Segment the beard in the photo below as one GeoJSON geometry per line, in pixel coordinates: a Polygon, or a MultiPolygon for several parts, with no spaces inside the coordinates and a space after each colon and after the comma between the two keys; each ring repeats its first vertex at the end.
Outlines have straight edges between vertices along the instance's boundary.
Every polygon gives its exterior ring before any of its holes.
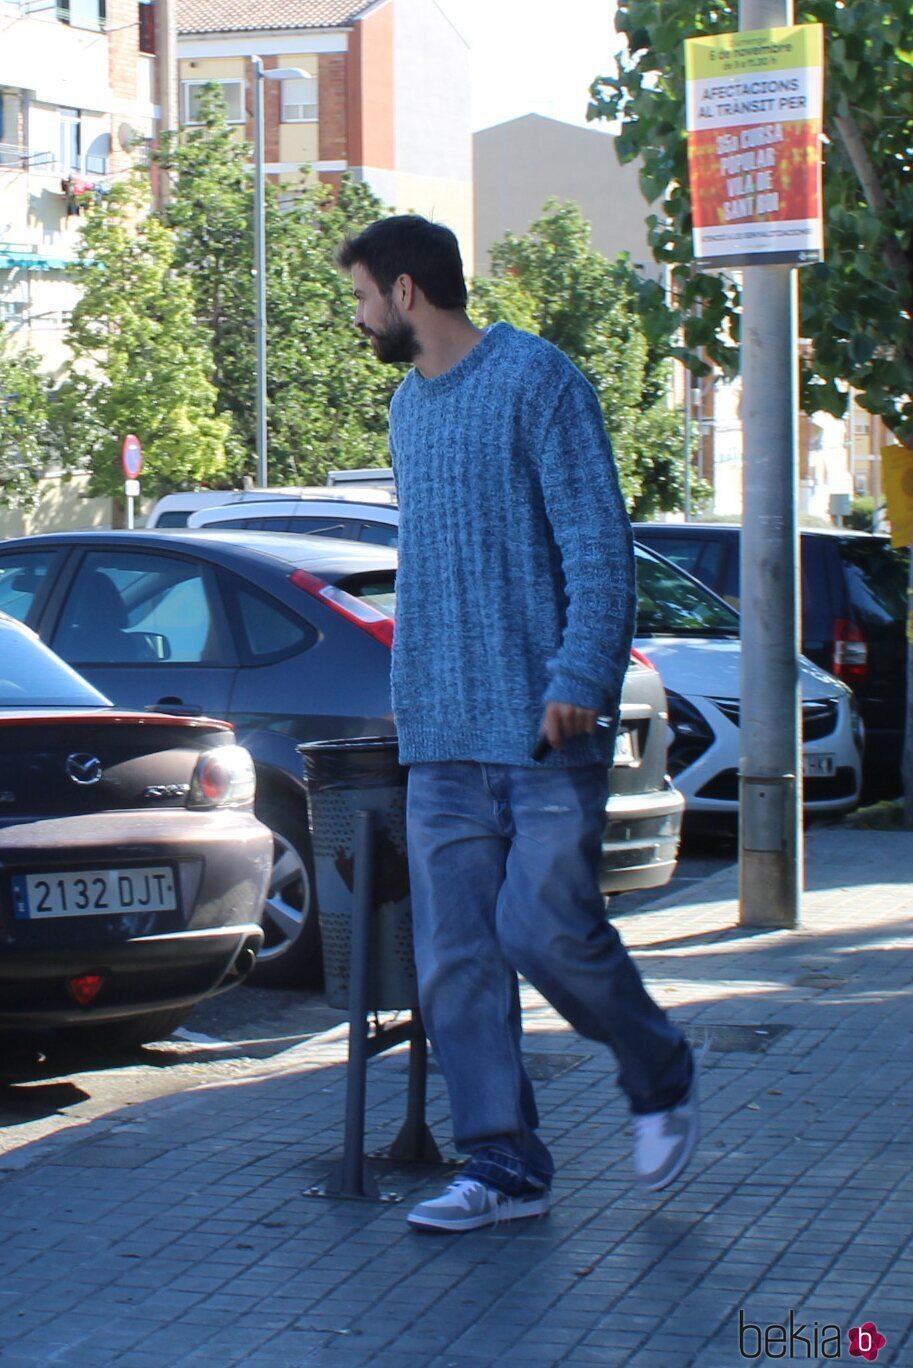
{"type": "Polygon", "coordinates": [[[382,330],[376,331],[365,328],[363,330],[370,340],[377,357],[382,363],[411,363],[418,356],[420,348],[415,328],[408,320],[399,318],[392,308],[388,311],[382,330]]]}

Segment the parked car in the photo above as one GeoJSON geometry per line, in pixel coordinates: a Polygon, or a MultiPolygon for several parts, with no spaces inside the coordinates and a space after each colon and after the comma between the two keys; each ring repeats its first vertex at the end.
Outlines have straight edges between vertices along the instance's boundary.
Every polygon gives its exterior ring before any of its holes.
{"type": "MultiPolygon", "coordinates": [[[[278,984],[300,981],[319,968],[317,922],[302,767],[296,747],[305,740],[394,733],[389,686],[396,557],[391,549],[330,538],[254,532],[189,531],[49,534],[7,541],[0,546],[0,607],[36,629],[51,646],[122,706],[179,709],[227,717],[254,758],[257,774],[257,813],[274,831],[275,861],[264,916],[265,943],[258,960],[257,982],[278,984]]],[[[666,883],[675,864],[683,801],[666,780],[666,707],[661,681],[644,659],[627,674],[605,838],[603,880],[605,891],[666,883]]]]}
{"type": "Polygon", "coordinates": [[[353,489],[343,486],[318,494],[272,502],[264,501],[243,508],[234,505],[202,509],[188,517],[187,526],[191,528],[217,528],[224,531],[266,531],[327,536],[394,547],[398,540],[398,510],[388,490],[373,491],[360,488],[355,499],[353,489]]]}
{"type": "Polygon", "coordinates": [[[225,722],[116,709],[103,694],[50,651],[28,627],[0,612],[0,1035],[54,1031],[75,1040],[132,1044],[163,1037],[181,1023],[199,1000],[241,982],[251,970],[263,937],[259,919],[271,868],[271,834],[253,815],[254,773],[252,761],[225,722]]]}
{"type": "MultiPolygon", "coordinates": [[[[739,729],[741,703],[739,617],[731,607],[692,576],[642,546],[637,546],[638,608],[635,640],[637,647],[655,663],[665,682],[673,737],[669,751],[669,769],[677,787],[684,793],[688,818],[712,823],[734,817],[738,810],[739,729]]],[[[808,660],[800,657],[805,815],[846,812],[857,806],[860,790],[863,729],[850,688],[808,660]]]]}
{"type": "MultiPolygon", "coordinates": [[[[637,643],[644,655],[657,663],[667,691],[673,735],[668,762],[677,788],[684,794],[690,822],[731,823],[738,811],[740,683],[739,617],[696,579],[668,561],[639,546],[637,553],[639,596],[637,643]]],[[[838,813],[851,810],[859,803],[863,729],[849,689],[805,659],[800,662],[804,748],[804,798],[806,813],[838,813]]],[[[339,535],[337,522],[329,518],[323,529],[326,536],[339,535]]],[[[377,516],[370,502],[357,507],[361,517],[377,516]]],[[[399,517],[397,507],[383,509],[391,522],[399,517]]],[[[236,528],[237,536],[247,539],[252,533],[236,528]]]]}
{"type": "MultiPolygon", "coordinates": [[[[858,532],[803,529],[800,535],[801,555],[802,651],[808,658],[849,685],[857,698],[865,728],[865,769],[875,786],[899,783],[905,712],[905,644],[907,553],[892,548],[888,537],[858,532]]],[[[689,523],[685,524],[639,524],[634,528],[637,540],[688,571],[737,608],[740,600],[739,577],[740,527],[729,525],[689,523]]]]}
{"type": "Polygon", "coordinates": [[[395,503],[395,492],[390,485],[376,488],[352,487],[344,483],[338,487],[314,486],[299,486],[234,490],[201,490],[177,492],[160,497],[153,506],[145,521],[146,528],[174,528],[197,524],[192,523],[193,515],[217,509],[227,509],[247,512],[252,504],[256,504],[260,513],[260,505],[284,505],[301,500],[344,501],[354,500],[360,502],[395,503]]]}

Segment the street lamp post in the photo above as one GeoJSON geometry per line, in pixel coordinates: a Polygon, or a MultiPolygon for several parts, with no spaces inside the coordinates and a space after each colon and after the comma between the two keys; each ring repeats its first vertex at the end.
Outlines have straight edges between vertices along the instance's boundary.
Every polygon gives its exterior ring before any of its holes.
{"type": "Polygon", "coordinates": [[[251,59],[253,90],[254,160],[254,267],[256,434],[257,486],[266,488],[268,480],[266,357],[266,250],[265,231],[263,80],[312,79],[311,74],[298,68],[277,68],[265,69],[261,58],[254,55],[251,59]]]}

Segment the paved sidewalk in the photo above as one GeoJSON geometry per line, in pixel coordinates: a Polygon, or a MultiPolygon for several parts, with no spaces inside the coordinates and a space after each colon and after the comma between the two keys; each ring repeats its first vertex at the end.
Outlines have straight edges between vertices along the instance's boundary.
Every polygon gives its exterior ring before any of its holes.
{"type": "MultiPolygon", "coordinates": [[[[333,1201],[306,1195],[341,1152],[346,1031],[337,1028],[240,1077],[132,1109],[6,1155],[0,1161],[0,1365],[147,1368],[211,1366],[435,1368],[509,1364],[729,1368],[751,1361],[871,1363],[851,1355],[850,1329],[872,1321],[886,1340],[877,1364],[913,1364],[913,1031],[913,834],[832,829],[810,834],[803,926],[797,933],[739,930],[732,872],[706,880],[677,901],[617,922],[654,992],[697,1040],[711,1039],[703,1071],[705,1140],[688,1173],[668,1192],[646,1199],[631,1186],[630,1127],[605,1051],[573,1033],[531,990],[526,992],[527,1056],[537,1082],[544,1134],[560,1165],[550,1218],[456,1236],[420,1235],[407,1231],[402,1204],[333,1201]]],[[[370,1063],[367,1148],[382,1151],[403,1120],[407,1055],[400,1051],[370,1063]]],[[[408,1202],[441,1186],[445,1171],[394,1171],[380,1164],[381,1187],[408,1202]]],[[[438,1074],[431,1074],[429,1120],[442,1149],[448,1146],[447,1111],[438,1074]]]]}

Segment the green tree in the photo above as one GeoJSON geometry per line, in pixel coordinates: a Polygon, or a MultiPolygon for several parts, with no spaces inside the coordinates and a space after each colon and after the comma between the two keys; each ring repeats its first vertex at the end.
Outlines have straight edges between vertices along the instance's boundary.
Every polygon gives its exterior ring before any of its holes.
{"type": "MultiPolygon", "coordinates": [[[[853,387],[862,406],[881,417],[902,442],[913,443],[913,230],[913,10],[907,0],[870,0],[864,4],[847,4],[840,0],[798,0],[795,22],[821,22],[826,30],[824,193],[826,260],[801,271],[801,334],[811,341],[811,353],[801,375],[804,410],[843,415],[848,387],[853,387]]],[[[647,218],[654,257],[672,268],[675,304],[671,319],[662,316],[662,302],[655,296],[659,329],[682,326],[682,356],[696,373],[706,373],[708,359],[732,374],[737,368],[739,292],[731,275],[693,271],[684,102],[684,39],[738,29],[736,0],[619,0],[615,23],[627,42],[617,78],[598,77],[591,89],[590,118],[622,120],[616,147],[622,163],[641,158],[640,186],[647,202],[658,206],[647,218]]]]}
{"type": "Polygon", "coordinates": [[[138,176],[89,208],[80,239],[79,261],[72,274],[83,292],[73,312],[67,340],[71,359],[51,410],[57,445],[70,464],[91,469],[90,494],[117,495],[122,489],[123,476],[119,456],[124,435],[135,432],[144,447],[143,489],[150,495],[192,483],[218,480],[225,472],[231,425],[217,413],[208,340],[194,322],[190,283],[176,272],[174,235],[152,215],[143,216],[144,178],[138,176]]]}
{"type": "MultiPolygon", "coordinates": [[[[335,197],[325,185],[282,187],[282,195],[268,182],[265,196],[267,252],[267,386],[269,477],[272,483],[322,482],[328,468],[387,463],[387,403],[401,375],[376,360],[368,344],[355,335],[349,280],[336,269],[333,252],[341,239],[384,214],[384,207],[366,186],[345,180],[335,197]]],[[[191,282],[197,320],[211,335],[220,408],[229,415],[240,442],[231,473],[234,480],[255,472],[255,401],[252,185],[248,145],[235,137],[226,121],[224,100],[217,86],[209,86],[200,98],[199,125],[167,143],[159,159],[175,178],[173,196],[164,214],[177,239],[176,263],[191,282]]]]}
{"type": "Polygon", "coordinates": [[[7,346],[5,338],[0,333],[0,501],[14,507],[33,507],[37,498],[37,484],[49,456],[48,403],[48,384],[41,372],[38,358],[31,350],[13,351],[7,346]]]}
{"type": "Polygon", "coordinates": [[[549,199],[542,214],[522,237],[509,233],[492,248],[492,277],[473,280],[470,309],[478,321],[489,322],[501,317],[540,335],[563,350],[591,381],[598,394],[613,443],[623,489],[633,518],[647,518],[657,511],[679,508],[682,500],[682,423],[668,403],[670,343],[658,330],[649,338],[641,320],[641,299],[645,285],[624,255],[611,262],[591,246],[590,228],[577,205],[549,199]]]}

